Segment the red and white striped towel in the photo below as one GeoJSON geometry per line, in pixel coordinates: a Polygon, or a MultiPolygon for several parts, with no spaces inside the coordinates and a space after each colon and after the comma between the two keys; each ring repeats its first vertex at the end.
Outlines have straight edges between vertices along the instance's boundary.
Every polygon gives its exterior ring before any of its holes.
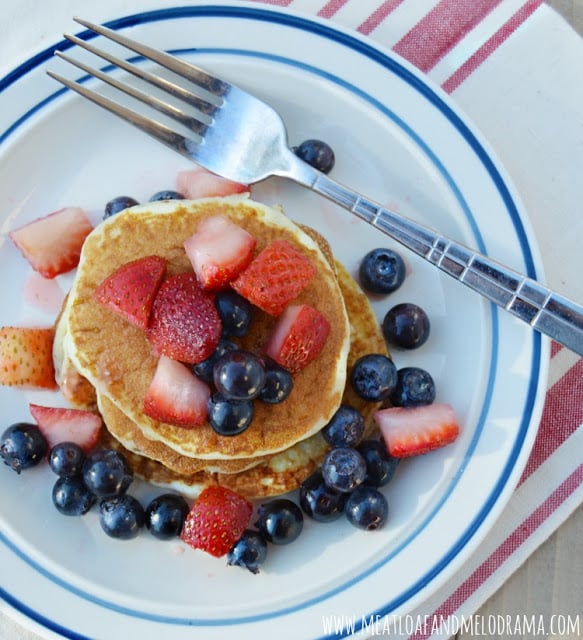
{"type": "MultiPolygon", "coordinates": [[[[264,2],[319,16],[353,29],[401,55],[422,70],[456,100],[493,145],[522,196],[541,247],[548,284],[575,299],[583,299],[576,239],[583,237],[583,222],[578,212],[583,198],[583,187],[575,172],[583,166],[583,40],[541,0],[273,0],[264,2]]],[[[550,375],[544,411],[532,454],[513,497],[487,540],[454,577],[413,614],[413,618],[432,616],[434,620],[470,617],[583,501],[583,373],[583,360],[567,349],[552,345],[550,375]]],[[[437,625],[430,623],[414,634],[415,639],[428,638],[437,625]]]]}

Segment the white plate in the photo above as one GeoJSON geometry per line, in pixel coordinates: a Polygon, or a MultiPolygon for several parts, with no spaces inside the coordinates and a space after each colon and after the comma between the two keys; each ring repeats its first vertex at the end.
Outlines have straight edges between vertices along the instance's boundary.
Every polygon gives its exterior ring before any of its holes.
{"type": "MultiPolygon", "coordinates": [[[[417,258],[406,256],[410,273],[403,287],[391,297],[374,301],[380,318],[397,301],[419,302],[433,319],[430,342],[417,351],[393,353],[397,366],[416,365],[428,368],[437,381],[438,399],[453,404],[464,430],[455,445],[402,464],[386,491],[392,513],[384,530],[364,534],[343,521],[325,525],[307,521],[301,538],[291,546],[271,549],[268,563],[257,577],[176,543],[162,543],[144,534],[132,542],[114,541],[101,532],[95,512],[79,519],[61,517],[50,504],[51,475],[45,466],[19,475],[1,467],[0,544],[1,594],[8,603],[46,631],[68,638],[189,638],[200,632],[204,638],[267,638],[315,638],[347,631],[327,626],[345,619],[358,635],[377,614],[385,622],[411,611],[448,579],[490,530],[518,481],[537,428],[545,388],[547,344],[540,336],[417,258]]],[[[335,178],[532,276],[540,276],[540,266],[530,228],[505,175],[489,148],[453,104],[404,62],[359,36],[289,12],[240,4],[206,4],[155,11],[113,21],[110,25],[157,47],[168,48],[243,85],[273,104],[285,117],[292,146],[309,137],[323,138],[336,150],[335,178]]],[[[3,232],[67,204],[83,205],[97,222],[106,200],[126,193],[144,201],[157,190],[174,187],[174,175],[186,162],[98,108],[59,88],[43,71],[61,67],[48,49],[0,81],[0,206],[3,232]]],[[[337,254],[353,273],[365,251],[379,245],[395,246],[388,238],[323,200],[286,182],[272,180],[254,189],[254,197],[283,204],[290,216],[317,228],[329,238],[337,254]]],[[[3,301],[0,324],[50,323],[53,317],[23,300],[23,287],[31,272],[4,234],[0,250],[3,301]]],[[[0,394],[4,425],[27,418],[27,401],[56,402],[54,394],[22,394],[3,387],[0,394]]],[[[144,486],[138,490],[144,499],[155,492],[144,486]]]]}

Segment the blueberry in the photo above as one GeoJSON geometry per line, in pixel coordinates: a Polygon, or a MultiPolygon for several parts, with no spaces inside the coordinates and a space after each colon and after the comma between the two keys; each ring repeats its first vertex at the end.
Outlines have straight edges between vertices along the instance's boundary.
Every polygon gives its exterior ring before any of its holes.
{"type": "Polygon", "coordinates": [[[404,281],[406,269],[403,258],[399,254],[392,250],[387,248],[377,248],[367,253],[361,262],[359,269],[359,278],[361,286],[368,292],[378,294],[386,294],[391,293],[398,289],[404,281]]]}
{"type": "Polygon", "coordinates": [[[265,379],[265,369],[261,360],[250,352],[241,350],[226,352],[216,363],[214,367],[214,382],[217,389],[224,397],[234,400],[250,400],[258,396],[263,386],[265,379]]]}
{"type": "Polygon", "coordinates": [[[83,515],[88,512],[96,501],[96,497],[86,486],[81,476],[76,476],[72,477],[59,477],[53,487],[52,496],[53,504],[61,514],[71,516],[78,516],[83,515]]]}
{"type": "Polygon", "coordinates": [[[100,523],[103,530],[107,535],[113,538],[124,540],[135,538],[139,533],[140,529],[144,526],[145,518],[144,508],[137,499],[130,495],[126,494],[118,496],[105,498],[100,502],[100,523]]]}
{"type": "Polygon", "coordinates": [[[350,381],[353,388],[359,397],[369,401],[376,402],[387,400],[393,392],[397,382],[397,371],[396,367],[390,358],[382,354],[368,354],[358,359],[353,366],[350,376],[350,381]]]}
{"type": "Polygon", "coordinates": [[[200,378],[207,382],[213,383],[214,366],[219,359],[228,352],[238,350],[239,346],[235,343],[229,340],[222,338],[217,345],[213,353],[206,359],[193,365],[192,368],[193,372],[200,378]]]}
{"type": "Polygon", "coordinates": [[[321,172],[327,174],[331,171],[335,163],[335,155],[333,149],[326,143],[317,139],[309,139],[304,141],[297,147],[293,149],[294,153],[303,160],[321,172]]]}
{"type": "Polygon", "coordinates": [[[330,522],[336,520],[343,515],[347,493],[337,491],[327,486],[323,478],[321,470],[317,470],[301,483],[299,491],[299,503],[304,513],[314,520],[321,522],[330,522]]]}
{"type": "Polygon", "coordinates": [[[260,532],[249,529],[247,529],[233,546],[229,552],[227,558],[227,564],[231,566],[237,566],[248,569],[254,574],[258,574],[260,566],[265,562],[267,554],[267,542],[260,532]]]}
{"type": "Polygon", "coordinates": [[[104,219],[112,216],[127,208],[129,208],[136,205],[140,203],[135,199],[129,196],[117,196],[111,200],[106,203],[103,217],[104,219]]]}
{"type": "Polygon", "coordinates": [[[303,528],[303,515],[301,510],[296,503],[286,498],[279,498],[270,501],[259,506],[257,514],[258,518],[255,525],[263,535],[267,541],[277,545],[286,545],[296,540],[300,534],[303,528]]]}
{"type": "Polygon", "coordinates": [[[366,464],[364,459],[360,453],[355,449],[348,447],[338,447],[329,451],[321,465],[321,469],[324,481],[329,487],[338,491],[347,492],[351,492],[365,480],[366,474],[366,464]]]}
{"type": "Polygon", "coordinates": [[[145,510],[145,525],[152,535],[159,539],[164,540],[170,539],[180,535],[185,519],[189,512],[189,506],[183,497],[177,494],[167,493],[154,498],[147,506],[145,510]]]}
{"type": "Polygon", "coordinates": [[[46,456],[49,447],[45,437],[36,424],[21,422],[9,426],[4,432],[0,441],[0,455],[6,465],[10,466],[13,470],[19,473],[23,470],[37,465],[46,456]]]}
{"type": "Polygon", "coordinates": [[[223,336],[243,337],[247,334],[251,325],[252,317],[252,308],[251,303],[233,290],[219,291],[215,297],[215,303],[217,310],[222,322],[223,336]]]}
{"type": "Polygon", "coordinates": [[[341,405],[321,432],[323,437],[327,443],[335,447],[348,446],[348,447],[355,446],[360,440],[364,432],[365,426],[364,418],[359,411],[348,405],[341,405]]]}
{"type": "Polygon", "coordinates": [[[415,304],[411,303],[400,303],[391,308],[386,314],[383,320],[382,327],[382,331],[385,338],[388,342],[398,347],[406,349],[414,349],[419,347],[427,341],[430,333],[430,322],[426,313],[422,308],[415,304]]]}
{"type": "Polygon", "coordinates": [[[394,406],[409,407],[414,407],[432,404],[435,400],[436,392],[434,380],[430,373],[423,369],[418,367],[405,367],[397,370],[397,383],[394,391],[391,396],[391,402],[394,406]]]}
{"type": "Polygon", "coordinates": [[[389,507],[386,499],[383,494],[374,487],[364,486],[358,488],[350,494],[347,500],[345,508],[346,517],[351,524],[361,529],[372,531],[380,528],[386,523],[389,507]]]}
{"type": "Polygon", "coordinates": [[[276,404],[284,401],[289,395],[293,387],[293,378],[290,372],[273,361],[269,359],[265,361],[265,380],[259,395],[259,399],[265,403],[276,404]]]}
{"type": "Polygon", "coordinates": [[[155,193],[149,198],[149,202],[152,202],[168,200],[181,200],[185,199],[184,195],[174,190],[163,190],[155,193]]]}
{"type": "Polygon", "coordinates": [[[398,464],[398,459],[389,454],[384,442],[370,439],[362,441],[356,448],[363,457],[365,461],[367,471],[364,483],[369,486],[378,487],[386,485],[392,478],[398,464]]]}
{"type": "Polygon", "coordinates": [[[81,474],[85,458],[85,454],[79,445],[73,442],[63,442],[56,445],[49,450],[48,460],[49,466],[54,473],[61,477],[73,477],[81,474]]]}
{"type": "Polygon", "coordinates": [[[108,497],[121,495],[127,490],[133,479],[133,472],[124,456],[119,452],[109,449],[100,449],[87,456],[83,466],[83,478],[89,490],[99,497],[108,497]]]}
{"type": "Polygon", "coordinates": [[[252,401],[238,401],[225,398],[221,393],[214,393],[209,400],[208,405],[208,420],[210,425],[219,435],[232,436],[242,433],[251,423],[254,413],[254,406],[252,401]]]}

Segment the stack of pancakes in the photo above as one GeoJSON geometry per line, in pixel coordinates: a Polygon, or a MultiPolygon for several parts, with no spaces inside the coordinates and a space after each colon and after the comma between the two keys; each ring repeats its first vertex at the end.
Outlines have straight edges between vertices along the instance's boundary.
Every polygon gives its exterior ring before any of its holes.
{"type": "MultiPolygon", "coordinates": [[[[105,424],[103,443],[121,449],[127,456],[136,474],[155,484],[168,486],[194,497],[207,485],[220,483],[250,498],[278,495],[292,490],[320,464],[328,448],[320,432],[343,401],[362,411],[368,424],[377,405],[360,400],[346,384],[348,372],[356,359],[369,352],[387,353],[377,320],[365,295],[342,265],[335,260],[327,241],[313,230],[296,225],[281,210],[255,202],[245,195],[189,201],[165,201],[134,207],[104,221],[87,238],[73,285],[56,325],[54,356],[57,379],[66,398],[77,407],[99,409],[105,424]],[[275,239],[287,239],[316,265],[317,274],[293,302],[311,304],[327,317],[332,327],[322,353],[294,377],[293,391],[284,402],[274,405],[256,402],[255,416],[248,430],[236,436],[219,436],[208,423],[191,430],[158,422],[142,413],[143,400],[156,368],[157,358],[144,332],[93,300],[93,291],[108,275],[123,264],[148,255],[160,255],[168,261],[167,275],[192,270],[182,243],[194,233],[203,218],[218,214],[226,215],[257,238],[257,253],[275,239]]],[[[251,331],[238,341],[243,348],[260,353],[276,319],[255,308],[251,331]]]]}

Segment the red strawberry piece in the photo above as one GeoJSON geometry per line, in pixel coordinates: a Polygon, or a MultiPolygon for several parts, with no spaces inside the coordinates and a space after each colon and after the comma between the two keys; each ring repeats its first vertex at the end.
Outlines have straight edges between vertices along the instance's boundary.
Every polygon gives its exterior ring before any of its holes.
{"type": "Polygon", "coordinates": [[[78,207],[65,207],[46,216],[29,223],[11,232],[9,236],[31,265],[33,269],[45,277],[50,279],[60,274],[70,271],[78,265],[83,244],[88,234],[92,231],[93,227],[83,210],[78,207]]]}
{"type": "Polygon", "coordinates": [[[265,353],[274,360],[293,374],[296,374],[319,355],[325,343],[330,330],[330,323],[324,315],[314,308],[306,304],[302,305],[290,305],[279,317],[265,347],[265,353]]]}
{"type": "Polygon", "coordinates": [[[214,290],[224,289],[252,260],[256,242],[255,238],[240,226],[232,222],[227,216],[219,214],[205,219],[200,223],[196,232],[184,242],[184,247],[188,257],[200,282],[205,289],[214,290]]]}
{"type": "Polygon", "coordinates": [[[295,299],[316,274],[316,269],[308,257],[286,240],[274,240],[256,256],[245,270],[232,282],[232,286],[238,293],[263,310],[271,315],[276,316],[280,315],[289,303],[295,299]]]}
{"type": "Polygon", "coordinates": [[[391,407],[375,412],[374,419],[379,427],[389,452],[392,456],[399,458],[423,454],[453,442],[458,437],[460,429],[453,409],[448,403],[435,403],[430,405],[409,408],[401,407],[391,407]]]}
{"type": "Polygon", "coordinates": [[[195,427],[205,422],[207,415],[207,406],[210,395],[210,388],[205,382],[195,376],[189,368],[183,364],[162,355],[159,359],[155,373],[146,394],[144,401],[144,413],[157,421],[187,428],[195,427]]]}
{"type": "Polygon", "coordinates": [[[181,535],[181,539],[195,549],[199,549],[217,557],[225,556],[241,536],[249,524],[252,513],[252,505],[248,500],[234,491],[219,485],[214,485],[204,489],[195,502],[185,521],[181,535]]]}
{"type": "Polygon", "coordinates": [[[52,328],[30,328],[5,326],[0,329],[0,384],[8,386],[16,386],[31,389],[37,388],[55,390],[57,386],[53,361],[53,348],[54,332],[52,328]]]}
{"type": "Polygon", "coordinates": [[[214,294],[203,290],[193,272],[172,275],[162,282],[152,305],[147,335],[157,354],[163,354],[175,360],[188,363],[198,363],[210,356],[218,343],[222,328],[221,321],[214,303],[214,294]]]}
{"type": "Polygon", "coordinates": [[[176,183],[176,190],[188,199],[195,199],[207,197],[221,197],[248,192],[250,188],[246,185],[232,181],[214,174],[202,167],[198,166],[195,168],[181,171],[177,174],[176,183]]]}
{"type": "Polygon", "coordinates": [[[166,271],[166,260],[161,257],[152,255],[141,258],[123,265],[110,274],[95,290],[93,296],[96,301],[115,312],[119,314],[133,324],[142,329],[147,327],[153,301],[166,271]]]}
{"type": "Polygon", "coordinates": [[[87,410],[43,406],[36,404],[30,404],[29,408],[32,416],[51,447],[63,442],[73,442],[78,445],[87,453],[97,444],[103,419],[97,414],[87,410]]]}

